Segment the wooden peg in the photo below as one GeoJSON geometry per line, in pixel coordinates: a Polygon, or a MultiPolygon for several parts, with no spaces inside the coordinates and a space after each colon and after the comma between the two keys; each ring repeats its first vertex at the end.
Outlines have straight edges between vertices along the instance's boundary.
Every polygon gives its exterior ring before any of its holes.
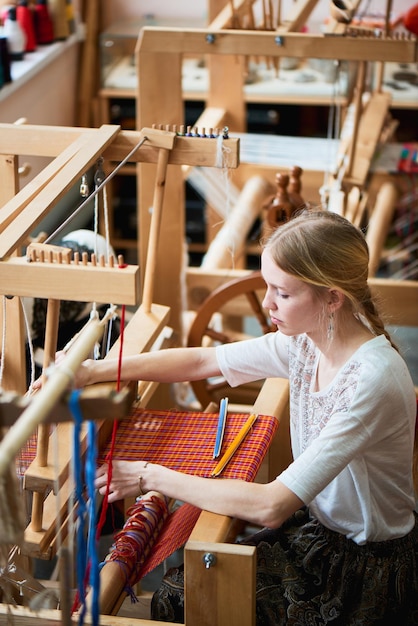
{"type": "Polygon", "coordinates": [[[33,242],[28,245],[26,254],[28,259],[31,261],[38,261],[43,262],[45,258],[48,258],[48,262],[54,262],[52,261],[70,263],[73,252],[71,248],[48,244],[35,242],[33,242]]]}
{"type": "Polygon", "coordinates": [[[276,176],[277,191],[275,196],[267,209],[267,223],[270,228],[276,228],[281,224],[289,220],[292,214],[293,207],[290,200],[287,189],[289,182],[289,177],[287,174],[279,173],[276,176]]]}
{"type": "Polygon", "coordinates": [[[290,175],[288,190],[288,194],[290,201],[293,206],[292,213],[301,208],[306,204],[301,194],[302,185],[301,178],[303,172],[302,168],[298,166],[294,166],[291,170],[290,175]]]}
{"type": "Polygon", "coordinates": [[[162,148],[170,150],[174,147],[175,137],[176,139],[176,134],[173,132],[165,130],[158,130],[154,128],[144,128],[139,132],[142,138],[146,137],[148,145],[149,145],[155,148],[162,148]]]}

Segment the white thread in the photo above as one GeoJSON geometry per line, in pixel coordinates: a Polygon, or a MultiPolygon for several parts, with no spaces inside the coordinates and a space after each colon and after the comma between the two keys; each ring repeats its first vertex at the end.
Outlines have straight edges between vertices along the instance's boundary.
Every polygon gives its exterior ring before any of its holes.
{"type": "Polygon", "coordinates": [[[130,159],[134,154],[149,138],[145,136],[140,139],[140,140],[124,158],[121,162],[119,162],[109,175],[103,180],[100,183],[91,195],[86,198],[64,222],[46,239],[44,243],[47,243],[56,237],[58,233],[62,231],[68,223],[72,221],[78,214],[91,200],[93,195],[97,195],[97,194],[119,171],[130,159]]]}
{"type": "Polygon", "coordinates": [[[216,154],[215,167],[220,168],[224,167],[223,158],[223,137],[222,133],[220,133],[217,138],[217,145],[216,154]]]}
{"type": "Polygon", "coordinates": [[[32,335],[27,314],[24,304],[22,299],[20,297],[20,302],[23,314],[24,322],[25,326],[29,352],[30,358],[30,380],[28,389],[27,393],[31,394],[33,385],[35,381],[35,358],[33,346],[32,335]]]}
{"type": "Polygon", "coordinates": [[[104,185],[103,192],[103,200],[104,216],[105,236],[107,252],[107,261],[109,261],[111,245],[110,247],[110,234],[109,225],[108,202],[107,189],[104,185]]]}
{"type": "Polygon", "coordinates": [[[238,201],[239,191],[236,186],[232,183],[228,177],[228,184],[226,185],[223,171],[216,168],[208,167],[193,167],[188,173],[187,181],[211,207],[213,207],[224,220],[227,216],[227,208],[230,203],[234,204],[238,201]]]}

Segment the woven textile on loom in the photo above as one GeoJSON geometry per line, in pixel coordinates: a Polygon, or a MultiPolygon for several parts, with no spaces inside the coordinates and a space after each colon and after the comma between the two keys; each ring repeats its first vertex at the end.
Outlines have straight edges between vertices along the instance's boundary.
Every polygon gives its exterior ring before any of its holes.
{"type": "MultiPolygon", "coordinates": [[[[208,477],[218,462],[212,458],[218,420],[218,413],[170,411],[160,411],[141,409],[134,409],[130,415],[118,424],[116,444],[113,454],[113,459],[134,460],[142,460],[162,464],[172,469],[199,476],[208,477]]],[[[254,425],[218,479],[229,478],[253,481],[271,442],[279,423],[274,417],[259,415],[254,425]]],[[[183,504],[170,515],[162,527],[151,553],[144,563],[139,577],[143,577],[179,548],[185,544],[200,514],[201,510],[188,504],[183,504]]],[[[225,451],[248,418],[248,414],[238,414],[228,413],[221,454],[225,451]]],[[[103,463],[110,449],[110,441],[101,452],[97,461],[103,463]]]]}

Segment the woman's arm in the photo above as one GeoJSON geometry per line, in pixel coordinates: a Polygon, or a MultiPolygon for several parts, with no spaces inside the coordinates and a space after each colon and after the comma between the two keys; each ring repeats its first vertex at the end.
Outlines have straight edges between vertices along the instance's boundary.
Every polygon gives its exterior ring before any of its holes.
{"type": "MultiPolygon", "coordinates": [[[[121,380],[139,380],[169,383],[203,379],[221,374],[217,361],[215,348],[190,348],[172,348],[154,351],[122,358],[121,380]]],[[[118,359],[93,360],[89,359],[82,363],[76,374],[75,387],[81,387],[95,383],[113,381],[117,380],[118,372],[118,359]]]]}
{"type": "MultiPolygon", "coordinates": [[[[274,528],[280,526],[289,516],[303,505],[302,501],[289,489],[277,479],[267,484],[251,483],[239,480],[215,478],[202,478],[171,470],[158,464],[115,460],[112,464],[112,478],[110,485],[109,502],[111,502],[148,491],[158,491],[169,497],[184,501],[205,510],[234,517],[263,526],[274,528]]],[[[97,469],[96,486],[102,495],[106,492],[107,477],[107,464],[97,469]]]]}

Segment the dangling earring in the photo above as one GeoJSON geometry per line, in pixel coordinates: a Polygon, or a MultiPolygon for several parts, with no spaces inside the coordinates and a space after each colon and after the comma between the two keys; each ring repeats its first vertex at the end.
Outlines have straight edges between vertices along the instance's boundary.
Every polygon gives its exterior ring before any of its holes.
{"type": "Polygon", "coordinates": [[[328,341],[332,341],[334,336],[334,313],[330,313],[328,320],[327,335],[327,337],[328,341]]]}

